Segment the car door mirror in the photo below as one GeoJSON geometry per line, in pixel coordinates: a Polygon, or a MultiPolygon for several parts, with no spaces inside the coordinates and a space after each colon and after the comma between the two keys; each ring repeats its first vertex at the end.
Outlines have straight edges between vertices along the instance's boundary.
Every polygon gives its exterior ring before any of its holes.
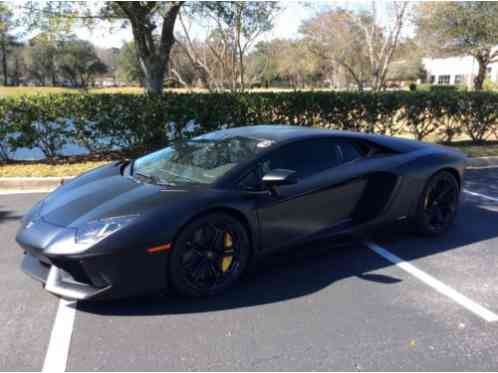
{"type": "Polygon", "coordinates": [[[295,174],[296,172],[292,170],[284,169],[275,169],[270,171],[263,176],[262,181],[264,185],[271,188],[279,186],[297,184],[298,180],[295,174]]]}

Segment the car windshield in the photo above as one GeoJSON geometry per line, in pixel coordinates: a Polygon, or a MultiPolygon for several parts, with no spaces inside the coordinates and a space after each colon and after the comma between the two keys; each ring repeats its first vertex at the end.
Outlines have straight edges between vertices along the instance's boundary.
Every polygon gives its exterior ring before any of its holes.
{"type": "Polygon", "coordinates": [[[176,142],[170,146],[158,151],[137,159],[133,165],[133,176],[138,179],[142,178],[146,182],[165,185],[194,184],[210,184],[225,174],[236,165],[247,160],[272,144],[270,140],[245,137],[240,136],[236,137],[220,138],[207,135],[186,141],[176,142]]]}

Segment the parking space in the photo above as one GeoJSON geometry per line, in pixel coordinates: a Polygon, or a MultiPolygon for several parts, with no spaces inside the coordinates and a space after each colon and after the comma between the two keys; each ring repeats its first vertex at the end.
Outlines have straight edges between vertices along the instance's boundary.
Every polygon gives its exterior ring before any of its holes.
{"type": "Polygon", "coordinates": [[[466,180],[465,184],[466,190],[491,197],[498,200],[498,166],[491,167],[480,169],[470,169],[466,171],[466,180]]]}
{"type": "MultiPolygon", "coordinates": [[[[335,249],[324,243],[296,248],[292,252],[273,256],[252,269],[238,286],[218,298],[189,300],[171,296],[143,298],[96,304],[78,304],[67,364],[67,370],[393,370],[493,370],[498,366],[498,322],[489,322],[456,301],[362,244],[335,249]]],[[[385,232],[374,239],[376,244],[492,313],[498,313],[498,204],[492,198],[498,198],[498,169],[468,171],[465,188],[491,198],[466,193],[456,224],[448,235],[432,239],[418,237],[412,234],[385,232]]],[[[39,370],[43,364],[59,300],[43,292],[39,285],[19,271],[20,252],[13,239],[20,217],[41,195],[0,195],[0,235],[4,241],[4,248],[0,253],[0,277],[4,296],[0,305],[0,370],[39,370]]]]}
{"type": "Polygon", "coordinates": [[[22,253],[13,239],[23,213],[44,195],[33,195],[10,195],[0,196],[0,237],[1,241],[0,260],[0,286],[1,290],[0,309],[0,370],[39,370],[42,366],[55,315],[58,301],[42,290],[40,284],[28,279],[19,269],[22,253]]]}
{"type": "Polygon", "coordinates": [[[464,294],[478,303],[498,312],[498,287],[496,265],[498,258],[498,204],[466,194],[462,210],[457,218],[456,223],[447,236],[435,238],[427,238],[404,234],[380,237],[378,241],[380,245],[400,257],[436,277],[441,281],[464,294]]]}
{"type": "Polygon", "coordinates": [[[496,333],[486,335],[487,325],[449,299],[441,296],[368,249],[358,246],[331,250],[327,248],[301,248],[312,252],[295,252],[290,256],[273,258],[248,276],[239,287],[217,299],[187,301],[180,299],[114,302],[80,307],[71,351],[85,350],[84,354],[70,354],[69,370],[83,370],[91,366],[103,370],[146,369],[182,370],[186,369],[229,370],[297,370],[328,369],[347,370],[440,369],[464,366],[488,368],[496,364],[494,350],[485,351],[491,344],[495,345],[496,333]],[[473,352],[488,354],[484,359],[473,352]]]}

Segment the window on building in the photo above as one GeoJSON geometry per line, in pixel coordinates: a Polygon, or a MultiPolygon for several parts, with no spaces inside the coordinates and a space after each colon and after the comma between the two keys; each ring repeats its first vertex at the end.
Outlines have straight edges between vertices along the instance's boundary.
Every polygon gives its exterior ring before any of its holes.
{"type": "Polygon", "coordinates": [[[486,76],[489,77],[490,77],[492,73],[492,69],[491,67],[487,67],[486,70],[486,76]]]}
{"type": "Polygon", "coordinates": [[[435,75],[431,75],[430,78],[429,82],[431,83],[429,84],[434,84],[435,82],[435,75]]]}
{"type": "Polygon", "coordinates": [[[450,83],[450,75],[441,75],[439,76],[438,77],[438,84],[441,85],[449,85],[450,83]]]}
{"type": "Polygon", "coordinates": [[[455,85],[459,85],[464,84],[465,78],[466,77],[462,74],[457,74],[459,75],[455,75],[455,79],[454,81],[455,85]]]}

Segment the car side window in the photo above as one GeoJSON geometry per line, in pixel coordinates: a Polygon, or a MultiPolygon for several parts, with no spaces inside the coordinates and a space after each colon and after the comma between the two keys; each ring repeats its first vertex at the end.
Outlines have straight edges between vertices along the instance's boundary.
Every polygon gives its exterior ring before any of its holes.
{"type": "Polygon", "coordinates": [[[347,163],[364,157],[365,148],[364,150],[357,144],[347,140],[340,140],[336,142],[340,152],[342,163],[347,163]]]}
{"type": "Polygon", "coordinates": [[[287,145],[282,148],[278,149],[267,157],[262,163],[262,173],[263,175],[271,170],[278,169],[288,169],[296,171],[297,178],[305,178],[341,164],[341,160],[339,150],[337,146],[337,142],[329,139],[317,139],[315,140],[307,140],[287,145]]]}
{"type": "Polygon", "coordinates": [[[239,182],[239,186],[244,189],[249,189],[256,190],[261,188],[261,178],[267,173],[275,169],[288,169],[296,171],[296,176],[301,179],[312,176],[331,168],[353,161],[363,158],[369,150],[352,141],[341,139],[316,139],[302,141],[290,144],[276,150],[263,159],[256,168],[244,176],[239,182]]]}

